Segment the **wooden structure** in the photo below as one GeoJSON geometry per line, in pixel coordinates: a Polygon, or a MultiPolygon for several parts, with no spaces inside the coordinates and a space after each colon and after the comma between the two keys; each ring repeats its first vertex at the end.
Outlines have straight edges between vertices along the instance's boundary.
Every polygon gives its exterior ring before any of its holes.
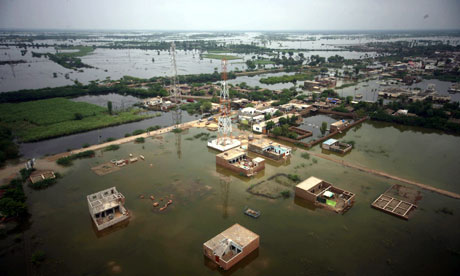
{"type": "Polygon", "coordinates": [[[395,198],[385,194],[381,194],[371,205],[372,207],[393,215],[397,216],[404,219],[408,220],[409,216],[409,213],[413,210],[417,208],[417,206],[411,203],[395,198]]]}
{"type": "Polygon", "coordinates": [[[298,184],[295,188],[295,196],[302,198],[313,203],[318,206],[320,206],[338,213],[343,213],[347,211],[354,203],[355,195],[352,193],[333,186],[332,184],[320,179],[315,177],[311,177],[298,184]]]}
{"type": "Polygon", "coordinates": [[[238,224],[235,224],[203,244],[204,255],[220,266],[222,269],[227,270],[233,266],[259,247],[259,235],[258,235],[238,224]]]}

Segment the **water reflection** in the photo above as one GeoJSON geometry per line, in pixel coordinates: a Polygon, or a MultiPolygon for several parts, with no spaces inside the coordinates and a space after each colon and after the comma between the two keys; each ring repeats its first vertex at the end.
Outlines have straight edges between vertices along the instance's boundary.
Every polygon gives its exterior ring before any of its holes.
{"type": "Polygon", "coordinates": [[[222,269],[214,262],[208,258],[203,254],[203,262],[206,267],[210,270],[219,272],[220,275],[229,276],[240,270],[244,269],[246,267],[259,257],[259,247],[252,252],[236,264],[226,271],[222,269]]]}
{"type": "Polygon", "coordinates": [[[113,233],[126,228],[129,225],[130,219],[126,220],[123,221],[103,230],[99,231],[94,223],[94,222],[90,216],[90,222],[92,226],[92,229],[94,233],[98,239],[105,237],[113,233]]]}

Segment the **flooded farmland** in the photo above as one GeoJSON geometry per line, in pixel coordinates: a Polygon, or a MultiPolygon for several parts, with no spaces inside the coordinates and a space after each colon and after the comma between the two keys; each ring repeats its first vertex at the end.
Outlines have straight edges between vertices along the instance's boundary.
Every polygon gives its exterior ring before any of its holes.
{"type": "MultiPolygon", "coordinates": [[[[176,134],[170,133],[160,137],[147,139],[144,144],[123,144],[119,151],[99,153],[95,158],[77,161],[54,186],[42,191],[27,191],[31,215],[31,225],[23,235],[31,248],[40,245],[47,254],[49,260],[39,268],[40,273],[47,274],[55,272],[68,275],[110,275],[119,273],[131,275],[172,274],[203,275],[216,275],[216,268],[202,256],[202,243],[236,222],[261,235],[260,249],[229,271],[221,274],[230,275],[262,275],[273,274],[296,275],[329,275],[372,274],[385,275],[394,273],[403,274],[451,274],[457,267],[451,265],[458,262],[460,208],[456,200],[421,190],[423,199],[408,222],[371,208],[370,204],[384,191],[397,182],[355,170],[315,157],[303,158],[300,149],[295,150],[289,164],[267,164],[265,171],[250,180],[216,167],[215,152],[206,148],[206,143],[192,137],[204,130],[190,129],[187,133],[176,134]],[[302,179],[315,176],[356,194],[356,203],[346,214],[340,215],[313,206],[292,197],[273,200],[249,194],[246,189],[278,173],[297,174],[302,179]],[[132,214],[129,224],[100,237],[93,228],[86,201],[86,195],[115,185],[126,197],[126,206],[132,214]],[[145,156],[145,160],[128,165],[116,172],[103,176],[96,175],[89,168],[113,159],[126,158],[130,153],[145,156]],[[156,198],[173,197],[174,203],[162,214],[153,209],[150,194],[156,198]],[[263,212],[257,220],[244,215],[243,210],[246,205],[263,212]],[[443,207],[453,211],[452,215],[439,212],[443,207]]],[[[382,124],[366,123],[345,133],[345,138],[354,140],[357,146],[344,159],[454,191],[460,191],[458,183],[451,180],[458,178],[458,152],[424,147],[428,140],[435,140],[442,145],[453,147],[460,142],[459,137],[432,133],[424,133],[412,128],[400,129],[382,124]],[[428,160],[437,167],[416,160],[428,160]]],[[[25,273],[26,267],[8,266],[18,272],[25,273]]]]}

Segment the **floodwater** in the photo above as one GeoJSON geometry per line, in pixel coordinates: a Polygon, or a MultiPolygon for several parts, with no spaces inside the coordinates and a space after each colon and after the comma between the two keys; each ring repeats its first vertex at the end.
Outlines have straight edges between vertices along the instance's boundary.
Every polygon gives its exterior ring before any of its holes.
{"type": "MultiPolygon", "coordinates": [[[[264,172],[249,180],[215,167],[215,152],[207,149],[205,141],[189,138],[204,130],[192,129],[185,133],[179,134],[167,133],[162,138],[146,139],[145,144],[123,144],[119,151],[98,153],[96,158],[77,161],[57,184],[43,191],[27,191],[28,201],[32,215],[30,228],[24,234],[32,252],[38,248],[46,253],[47,259],[39,269],[41,274],[80,275],[211,275],[355,275],[455,275],[460,271],[459,261],[460,239],[458,232],[460,225],[460,207],[457,200],[422,191],[423,199],[418,203],[419,207],[408,222],[371,208],[370,204],[382,193],[396,182],[351,169],[317,158],[302,159],[300,150],[295,150],[289,164],[268,163],[264,172]],[[317,208],[294,198],[271,200],[247,193],[245,189],[277,173],[294,173],[304,179],[310,176],[319,177],[356,194],[356,203],[346,214],[340,215],[317,208]],[[260,235],[260,249],[229,272],[218,271],[203,257],[202,244],[234,223],[239,223],[260,235]],[[102,236],[96,234],[89,216],[86,195],[115,185],[126,197],[126,205],[133,217],[127,226],[102,236]],[[91,171],[91,167],[113,159],[126,158],[129,153],[145,155],[145,160],[128,165],[111,174],[99,177],[91,171]],[[150,194],[157,199],[172,195],[174,202],[163,214],[153,209],[150,194]],[[260,219],[252,219],[242,213],[245,205],[262,212],[260,219]],[[453,216],[435,211],[445,207],[453,211],[453,216]],[[143,194],[147,199],[138,199],[143,194]]],[[[344,159],[438,186],[459,192],[458,181],[458,152],[451,151],[460,143],[460,137],[430,133],[424,133],[412,128],[403,131],[390,126],[366,123],[347,133],[345,138],[354,138],[357,147],[344,159]],[[384,149],[389,157],[366,149],[384,149]],[[442,165],[444,169],[436,171],[442,165]]],[[[8,269],[1,265],[7,275],[24,275],[27,267],[22,265],[23,259],[4,256],[4,261],[10,264],[8,269]]]]}
{"type": "MultiPolygon", "coordinates": [[[[136,130],[141,129],[145,130],[149,127],[152,127],[158,125],[162,127],[170,126],[174,124],[172,112],[149,112],[153,114],[162,114],[160,116],[140,121],[89,131],[61,137],[54,138],[36,142],[26,143],[19,144],[21,154],[23,158],[35,158],[59,153],[74,149],[80,148],[85,144],[89,144],[91,145],[103,142],[109,138],[113,138],[118,139],[124,137],[126,133],[131,133],[136,130]]],[[[189,115],[186,111],[182,111],[182,121],[183,123],[198,119],[195,116],[189,115]]]]}
{"type": "MultiPolygon", "coordinates": [[[[25,60],[26,63],[0,66],[0,92],[5,92],[23,89],[34,89],[48,87],[55,87],[73,84],[75,80],[85,84],[95,80],[118,79],[127,75],[142,78],[149,78],[157,76],[170,76],[172,72],[169,52],[152,50],[128,49],[107,49],[99,48],[88,55],[81,58],[82,62],[95,67],[78,70],[67,69],[44,57],[38,58],[33,58],[31,52],[48,53],[55,53],[55,48],[28,48],[26,53],[22,56],[20,48],[13,46],[0,48],[0,60],[25,60]],[[57,73],[57,77],[53,77],[53,73],[57,73]]],[[[368,56],[376,56],[376,52],[362,52],[344,51],[343,46],[385,40],[377,40],[364,34],[358,35],[302,34],[289,33],[288,40],[268,40],[265,45],[258,32],[243,32],[227,36],[217,36],[204,39],[205,40],[214,40],[220,43],[236,44],[243,43],[264,46],[274,49],[296,49],[306,56],[317,55],[327,57],[338,54],[348,59],[359,59],[368,56]]],[[[211,73],[216,69],[220,71],[220,61],[206,58],[200,59],[199,51],[177,51],[177,60],[178,74],[188,74],[211,73]]],[[[116,38],[106,38],[104,33],[94,33],[94,38],[89,40],[80,39],[68,40],[35,40],[34,43],[83,45],[89,46],[106,44],[106,41],[127,41],[124,37],[116,38]]],[[[386,39],[388,41],[411,40],[437,40],[448,41],[453,45],[459,44],[459,38],[442,36],[440,37],[406,37],[386,39]]],[[[253,54],[238,54],[242,59],[228,61],[228,71],[247,69],[245,61],[252,58],[253,54]]],[[[180,40],[196,40],[190,36],[194,33],[173,33],[156,39],[165,41],[180,40]]],[[[121,33],[117,35],[128,35],[134,38],[144,33],[121,33]]],[[[270,68],[271,64],[265,67],[270,68]]]]}

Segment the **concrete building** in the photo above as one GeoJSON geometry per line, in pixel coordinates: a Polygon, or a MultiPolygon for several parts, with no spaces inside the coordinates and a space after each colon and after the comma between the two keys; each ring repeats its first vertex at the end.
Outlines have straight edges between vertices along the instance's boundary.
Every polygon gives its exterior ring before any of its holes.
{"type": "Polygon", "coordinates": [[[265,159],[259,157],[253,158],[249,157],[246,151],[240,148],[235,148],[216,155],[216,164],[232,171],[249,177],[254,175],[265,168],[265,159]]]}
{"type": "MultiPolygon", "coordinates": [[[[273,118],[269,120],[262,122],[258,124],[254,124],[253,127],[253,131],[257,133],[266,133],[266,127],[267,123],[271,121],[272,122],[277,126],[279,125],[279,122],[280,118],[287,118],[293,115],[286,114],[278,117],[273,118]]],[[[296,115],[298,114],[293,114],[296,115]]]]}
{"type": "Polygon", "coordinates": [[[320,82],[307,80],[305,81],[304,82],[304,88],[308,90],[319,90],[320,88],[320,84],[321,86],[320,82]]]}
{"type": "Polygon", "coordinates": [[[315,177],[311,177],[298,184],[295,188],[295,196],[304,199],[313,203],[318,206],[334,211],[338,213],[343,213],[349,209],[354,203],[355,195],[352,193],[333,186],[333,185],[323,180],[319,179],[315,177]]]}
{"type": "Polygon", "coordinates": [[[260,239],[258,235],[238,224],[235,224],[203,244],[204,255],[217,264],[224,270],[228,270],[229,269],[259,247],[260,239]]]}
{"type": "Polygon", "coordinates": [[[248,150],[255,153],[259,154],[263,156],[277,161],[282,159],[286,159],[290,157],[292,149],[291,148],[269,140],[265,139],[256,139],[252,141],[249,141],[248,146],[248,150]]]}
{"type": "Polygon", "coordinates": [[[336,152],[343,154],[348,152],[352,149],[352,145],[345,143],[343,143],[335,139],[329,139],[322,143],[322,147],[323,149],[331,151],[336,152]]]}
{"type": "Polygon", "coordinates": [[[330,125],[330,133],[331,133],[335,132],[340,131],[345,128],[345,127],[349,125],[349,122],[345,120],[340,120],[336,122],[335,122],[330,125]]]}
{"type": "Polygon", "coordinates": [[[128,210],[124,207],[125,197],[121,193],[116,190],[116,186],[108,189],[87,196],[88,205],[90,214],[92,219],[96,226],[99,231],[107,228],[123,221],[127,220],[130,216],[128,210]]]}

